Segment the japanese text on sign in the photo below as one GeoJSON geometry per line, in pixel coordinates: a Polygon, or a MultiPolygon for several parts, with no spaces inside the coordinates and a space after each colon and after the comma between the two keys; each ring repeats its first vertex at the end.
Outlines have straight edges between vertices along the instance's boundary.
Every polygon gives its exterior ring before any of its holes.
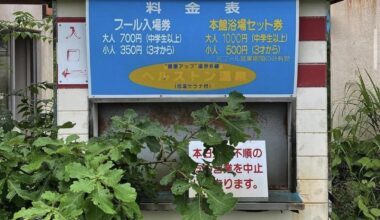
{"type": "Polygon", "coordinates": [[[74,85],[87,84],[88,82],[87,64],[86,41],[86,27],[84,22],[59,22],[57,30],[58,36],[57,51],[58,73],[58,85],[74,85]]]}
{"type": "MultiPolygon", "coordinates": [[[[225,192],[232,192],[235,197],[239,197],[260,198],[264,199],[268,197],[267,165],[266,158],[266,154],[265,141],[249,141],[239,144],[235,149],[235,156],[230,162],[222,167],[223,171],[221,170],[213,169],[212,172],[215,177],[223,186],[225,192]]],[[[202,170],[203,166],[203,160],[210,162],[213,160],[212,148],[206,152],[204,152],[203,142],[198,141],[191,141],[189,147],[189,155],[198,165],[196,172],[202,170]]],[[[190,192],[190,196],[193,196],[193,192],[190,192]]]]}
{"type": "Polygon", "coordinates": [[[89,8],[89,27],[91,75],[91,95],[134,95],[223,94],[227,94],[235,90],[247,95],[293,95],[295,86],[296,46],[296,0],[266,1],[247,0],[233,1],[171,1],[167,0],[155,1],[122,1],[112,0],[108,1],[88,0],[89,8]],[[205,68],[197,71],[195,75],[205,75],[200,78],[215,78],[212,83],[201,83],[193,77],[175,77],[179,75],[190,75],[195,73],[191,68],[167,68],[171,65],[189,66],[190,63],[196,65],[207,63],[221,67],[217,69],[205,68]],[[231,77],[220,77],[221,74],[230,75],[232,74],[242,75],[231,77]],[[135,74],[150,75],[146,79],[135,74]]]}

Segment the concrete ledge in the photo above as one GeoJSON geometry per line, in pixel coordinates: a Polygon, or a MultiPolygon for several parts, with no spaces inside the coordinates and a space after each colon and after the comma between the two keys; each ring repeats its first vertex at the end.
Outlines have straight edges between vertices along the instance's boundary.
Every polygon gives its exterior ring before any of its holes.
{"type": "Polygon", "coordinates": [[[57,92],[57,101],[58,111],[87,111],[89,110],[88,91],[87,89],[58,89],[57,92]]]}
{"type": "Polygon", "coordinates": [[[297,131],[295,132],[311,132],[320,133],[327,132],[327,110],[297,110],[297,116],[296,121],[297,131]]]}
{"type": "Polygon", "coordinates": [[[328,156],[328,148],[327,144],[328,140],[328,136],[327,133],[297,133],[297,156],[328,156]]]}
{"type": "Polygon", "coordinates": [[[328,220],[328,203],[322,203],[320,204],[306,204],[304,210],[300,211],[300,213],[294,213],[293,215],[293,219],[296,220],[328,220]]]}
{"type": "Polygon", "coordinates": [[[298,88],[297,91],[297,110],[327,110],[327,88],[298,88]]]}
{"type": "Polygon", "coordinates": [[[299,57],[298,62],[301,63],[327,63],[327,45],[326,41],[303,41],[299,42],[299,57]]]}
{"type": "Polygon", "coordinates": [[[298,192],[299,192],[301,196],[304,203],[327,203],[328,201],[328,180],[298,180],[297,183],[298,192]]]}
{"type": "Polygon", "coordinates": [[[309,179],[314,180],[318,179],[323,180],[327,180],[328,178],[328,158],[326,157],[297,157],[297,179],[305,180],[309,179]]]}
{"type": "Polygon", "coordinates": [[[328,11],[329,5],[328,1],[324,1],[308,0],[300,0],[300,13],[299,11],[300,16],[326,16],[328,15],[328,11]]]}
{"type": "Polygon", "coordinates": [[[62,129],[59,133],[63,135],[67,134],[69,135],[72,134],[87,134],[89,131],[89,112],[87,111],[58,111],[58,125],[61,125],[68,121],[72,122],[76,124],[73,128],[69,129],[62,129]]]}

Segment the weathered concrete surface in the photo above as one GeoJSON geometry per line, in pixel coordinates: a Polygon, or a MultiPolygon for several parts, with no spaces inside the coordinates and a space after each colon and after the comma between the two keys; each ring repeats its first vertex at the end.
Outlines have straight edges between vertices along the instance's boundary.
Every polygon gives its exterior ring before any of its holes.
{"type": "Polygon", "coordinates": [[[377,0],[347,0],[335,4],[331,6],[331,97],[332,111],[334,115],[333,126],[336,127],[342,122],[342,117],[338,116],[342,108],[339,105],[343,100],[345,96],[345,86],[356,81],[359,73],[365,74],[366,70],[370,74],[375,81],[380,85],[379,65],[380,63],[379,54],[380,50],[379,45],[380,41],[379,37],[380,13],[380,2],[377,0]]]}
{"type": "MultiPolygon", "coordinates": [[[[53,63],[53,44],[46,41],[44,42],[40,40],[36,42],[37,56],[37,80],[41,82],[43,81],[52,82],[54,78],[53,63]]],[[[27,12],[31,14],[36,20],[41,20],[43,14],[42,9],[42,5],[31,5],[9,4],[0,4],[0,20],[14,21],[14,17],[13,13],[20,11],[27,12]]],[[[47,91],[42,93],[42,98],[52,97],[53,94],[52,91],[47,91]]],[[[53,34],[49,31],[45,32],[40,32],[44,35],[53,38],[53,34]]]]}

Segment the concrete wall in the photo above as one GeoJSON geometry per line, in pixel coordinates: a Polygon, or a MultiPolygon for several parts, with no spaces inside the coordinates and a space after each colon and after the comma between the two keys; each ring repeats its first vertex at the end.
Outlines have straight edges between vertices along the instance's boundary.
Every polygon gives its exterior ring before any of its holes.
{"type": "Polygon", "coordinates": [[[14,18],[13,13],[19,11],[25,11],[31,13],[35,18],[39,20],[42,19],[42,6],[40,5],[28,5],[10,4],[0,4],[0,18],[1,20],[5,20],[12,21],[14,18]]]}
{"type": "MultiPolygon", "coordinates": [[[[326,37],[324,34],[322,37],[308,36],[300,40],[299,47],[299,80],[297,92],[297,179],[298,186],[297,190],[301,195],[305,204],[305,209],[298,214],[288,211],[278,212],[274,211],[266,212],[234,212],[221,219],[259,219],[268,220],[273,219],[282,220],[286,219],[303,220],[328,220],[328,182],[327,135],[327,97],[326,78],[327,48],[326,37]]],[[[82,139],[86,139],[88,135],[88,118],[89,114],[88,105],[88,89],[58,89],[58,113],[59,121],[62,122],[69,120],[77,123],[76,127],[61,134],[63,137],[72,133],[81,134],[82,139]]],[[[319,29],[325,31],[326,24],[318,21],[325,21],[328,10],[328,6],[326,0],[300,0],[300,16],[304,22],[303,29],[299,32],[305,32],[314,28],[313,24],[318,24],[319,29]]],[[[85,17],[85,0],[58,0],[57,4],[59,17],[85,17]]],[[[151,219],[160,220],[179,219],[179,216],[173,212],[144,212],[146,219],[151,219]]]]}
{"type": "MultiPolygon", "coordinates": [[[[89,112],[88,89],[83,89],[74,88],[72,89],[58,89],[57,95],[58,107],[58,123],[61,124],[67,121],[71,121],[77,125],[71,129],[64,129],[60,131],[60,134],[63,138],[71,134],[76,134],[80,136],[81,140],[88,141],[89,131],[89,112]]],[[[57,0],[57,17],[86,17],[86,6],[84,0],[57,0]]]]}
{"type": "MultiPolygon", "coordinates": [[[[38,81],[42,82],[45,81],[50,82],[54,82],[54,58],[53,43],[39,41],[37,45],[38,63],[38,70],[39,68],[38,77],[38,81]]],[[[42,98],[48,98],[53,97],[53,91],[48,91],[42,93],[42,98]]],[[[49,32],[44,32],[43,34],[51,38],[53,38],[53,34],[48,31],[49,32]]]]}
{"type": "Polygon", "coordinates": [[[299,66],[298,79],[296,123],[297,139],[297,191],[300,193],[305,204],[305,209],[298,214],[293,214],[293,219],[302,220],[328,220],[328,175],[327,132],[327,83],[321,79],[326,80],[327,46],[326,39],[326,35],[317,36],[317,34],[312,31],[318,28],[325,33],[326,29],[325,21],[317,24],[317,20],[325,20],[328,13],[328,3],[325,1],[311,0],[300,0],[300,32],[299,55],[299,66]],[[314,80],[315,75],[320,75],[321,80],[314,80]],[[310,83],[302,83],[310,80],[310,83]]]}
{"type": "Polygon", "coordinates": [[[380,83],[380,72],[379,68],[380,60],[379,56],[380,48],[380,40],[379,36],[380,32],[380,2],[377,0],[345,0],[331,6],[331,96],[332,110],[336,112],[333,122],[334,127],[340,125],[343,121],[339,115],[341,107],[340,104],[345,97],[345,84],[357,81],[357,77],[358,71],[364,74],[366,70],[371,74],[374,80],[380,83]]]}
{"type": "MultiPolygon", "coordinates": [[[[53,82],[54,78],[53,70],[54,66],[53,61],[53,44],[48,42],[38,41],[37,44],[37,49],[38,81],[44,81],[53,82]]],[[[19,11],[29,12],[37,20],[41,20],[43,15],[42,5],[31,5],[9,4],[0,4],[0,20],[14,21],[14,17],[13,13],[19,11]]],[[[53,93],[52,91],[42,93],[42,98],[52,97],[53,93]]],[[[52,33],[43,31],[42,34],[51,38],[53,38],[52,33]]]]}

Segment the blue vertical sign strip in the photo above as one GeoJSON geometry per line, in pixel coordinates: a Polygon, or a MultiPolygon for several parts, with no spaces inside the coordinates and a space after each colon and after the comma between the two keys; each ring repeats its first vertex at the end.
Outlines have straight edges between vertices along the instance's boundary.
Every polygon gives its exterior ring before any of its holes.
{"type": "Polygon", "coordinates": [[[234,1],[182,1],[166,0],[156,1],[88,0],[89,42],[90,52],[89,56],[91,96],[96,97],[160,95],[223,95],[235,90],[247,95],[274,95],[285,96],[294,94],[296,67],[297,1],[293,0],[250,1],[246,0],[234,1]]]}

